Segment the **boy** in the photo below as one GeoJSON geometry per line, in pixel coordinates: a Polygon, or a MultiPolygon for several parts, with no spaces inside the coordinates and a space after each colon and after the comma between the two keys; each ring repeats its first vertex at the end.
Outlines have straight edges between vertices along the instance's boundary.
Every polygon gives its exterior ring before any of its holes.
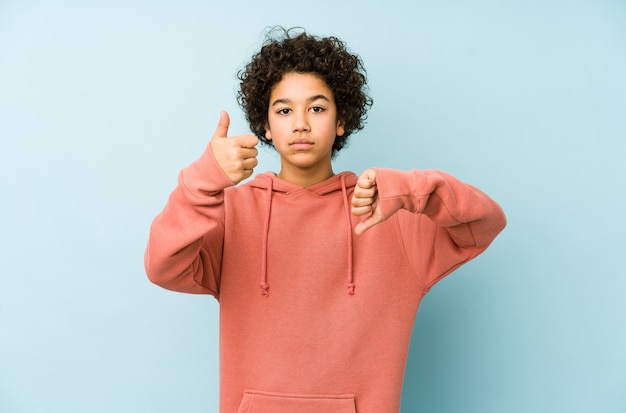
{"type": "Polygon", "coordinates": [[[409,172],[374,168],[364,171],[358,178],[352,172],[333,173],[331,159],[344,145],[349,135],[362,128],[371,101],[365,93],[366,81],[360,57],[350,54],[340,40],[286,32],[282,38],[270,38],[240,74],[241,88],[238,97],[254,135],[228,137],[229,117],[222,111],[215,134],[201,157],[179,173],[179,184],[152,225],[145,257],[146,271],[151,281],[170,290],[213,295],[220,302],[220,412],[338,412],[399,412],[403,376],[413,322],[420,300],[438,280],[482,252],[505,226],[505,218],[499,206],[482,192],[442,172],[414,170],[409,172]],[[236,185],[253,174],[259,140],[274,147],[281,157],[280,172],[259,174],[248,183],[236,185]]]}

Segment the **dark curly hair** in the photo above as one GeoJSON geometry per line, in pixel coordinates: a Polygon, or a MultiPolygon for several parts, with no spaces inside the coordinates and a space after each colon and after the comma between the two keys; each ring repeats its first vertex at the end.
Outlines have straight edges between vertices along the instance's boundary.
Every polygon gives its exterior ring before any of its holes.
{"type": "Polygon", "coordinates": [[[240,81],[240,89],[237,95],[238,103],[244,111],[252,132],[265,144],[273,146],[272,142],[265,137],[265,127],[268,117],[269,99],[272,88],[288,73],[312,73],[322,77],[333,93],[337,109],[337,118],[344,122],[345,133],[341,136],[336,136],[332,151],[333,156],[345,146],[348,136],[364,127],[367,113],[373,102],[367,94],[367,85],[366,72],[360,57],[347,51],[345,43],[335,37],[320,38],[306,33],[303,29],[286,29],[279,27],[270,30],[261,49],[242,70],[238,72],[237,77],[240,81]],[[293,31],[299,32],[292,36],[293,31]]]}

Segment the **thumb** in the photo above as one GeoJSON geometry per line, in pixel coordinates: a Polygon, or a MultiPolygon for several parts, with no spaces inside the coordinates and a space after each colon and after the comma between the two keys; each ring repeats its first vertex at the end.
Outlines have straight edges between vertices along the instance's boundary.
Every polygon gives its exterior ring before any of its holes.
{"type": "Polygon", "coordinates": [[[228,135],[228,130],[230,122],[229,114],[225,111],[221,111],[220,114],[220,118],[213,137],[216,138],[220,137],[225,139],[228,135]]]}
{"type": "Polygon", "coordinates": [[[363,233],[379,223],[383,222],[383,219],[381,215],[374,213],[357,224],[355,228],[355,232],[358,236],[363,233]]]}

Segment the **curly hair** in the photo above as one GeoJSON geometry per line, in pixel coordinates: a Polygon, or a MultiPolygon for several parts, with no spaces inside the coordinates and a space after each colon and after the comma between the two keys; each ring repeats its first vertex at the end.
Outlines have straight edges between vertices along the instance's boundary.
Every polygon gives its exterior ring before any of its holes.
{"type": "Polygon", "coordinates": [[[237,75],[240,82],[240,89],[237,95],[238,102],[244,112],[252,132],[266,145],[273,146],[272,142],[265,137],[265,126],[268,118],[269,100],[272,89],[286,73],[312,73],[321,76],[333,93],[337,109],[337,118],[344,122],[344,134],[335,138],[332,150],[333,156],[343,148],[351,134],[362,129],[367,118],[367,112],[373,102],[367,94],[367,85],[366,72],[360,57],[348,51],[344,42],[335,37],[321,38],[307,34],[304,30],[292,37],[293,28],[288,30],[279,27],[270,30],[261,49],[237,75]]]}

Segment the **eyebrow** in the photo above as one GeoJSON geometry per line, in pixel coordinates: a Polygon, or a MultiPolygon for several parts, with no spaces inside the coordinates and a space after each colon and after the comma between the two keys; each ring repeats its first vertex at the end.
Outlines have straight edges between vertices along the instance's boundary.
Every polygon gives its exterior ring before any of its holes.
{"type": "MultiPolygon", "coordinates": [[[[318,94],[320,95],[315,95],[308,98],[306,102],[313,102],[317,100],[324,100],[330,103],[330,99],[326,96],[322,94],[318,94]]],[[[290,99],[285,98],[281,98],[274,101],[271,105],[272,107],[278,104],[288,104],[292,102],[290,99]]]]}

